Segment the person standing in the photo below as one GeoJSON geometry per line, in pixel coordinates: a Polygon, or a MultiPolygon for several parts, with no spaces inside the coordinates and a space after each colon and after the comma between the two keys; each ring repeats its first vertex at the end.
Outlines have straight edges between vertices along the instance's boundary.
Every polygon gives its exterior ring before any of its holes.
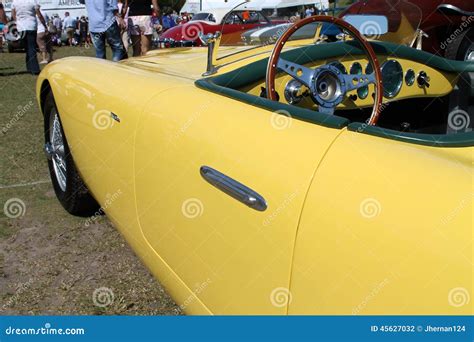
{"type": "Polygon", "coordinates": [[[124,25],[121,29],[121,36],[125,51],[127,51],[128,53],[129,43],[128,22],[128,12],[129,12],[128,8],[126,8],[125,4],[125,0],[118,0],[118,6],[119,14],[121,15],[124,20],[124,25]]]}
{"type": "Polygon", "coordinates": [[[2,24],[6,25],[8,22],[8,21],[4,8],[3,2],[1,0],[0,3],[0,24],[2,24]]]}
{"type": "Polygon", "coordinates": [[[133,56],[145,55],[150,49],[153,31],[152,20],[152,14],[159,16],[159,11],[158,0],[126,0],[126,7],[129,11],[129,20],[128,25],[133,47],[133,56]],[[153,4],[153,12],[151,7],[153,4]]]}
{"type": "Polygon", "coordinates": [[[124,48],[121,37],[120,32],[121,27],[124,27],[123,19],[118,10],[117,0],[80,0],[81,3],[85,3],[89,19],[89,29],[96,52],[96,57],[99,58],[106,59],[106,41],[111,47],[113,56],[112,57],[113,61],[118,61],[127,58],[127,54],[124,48]]]}
{"type": "Polygon", "coordinates": [[[4,29],[8,23],[8,21],[5,12],[3,3],[0,0],[0,53],[3,52],[3,33],[4,29]]]}
{"type": "MultiPolygon", "coordinates": [[[[37,32],[37,44],[41,54],[42,58],[39,64],[47,64],[53,60],[53,53],[52,42],[51,40],[52,36],[49,31],[49,28],[45,28],[43,25],[38,25],[37,32]]],[[[48,27],[49,27],[49,18],[47,14],[40,9],[40,11],[48,27]]]]}
{"type": "Polygon", "coordinates": [[[88,27],[88,23],[85,17],[86,16],[82,16],[78,22],[79,40],[79,45],[82,46],[87,46],[88,42],[87,41],[87,37],[89,29],[88,27]]]}
{"type": "Polygon", "coordinates": [[[37,76],[40,72],[36,51],[36,47],[37,27],[38,27],[37,18],[38,17],[45,30],[47,30],[47,25],[39,9],[38,0],[13,0],[11,7],[12,9],[12,19],[16,21],[17,29],[25,43],[26,51],[26,65],[27,71],[37,76]]]}
{"type": "Polygon", "coordinates": [[[65,17],[63,22],[63,26],[65,31],[67,35],[68,41],[69,46],[73,46],[73,39],[76,28],[76,23],[73,17],[71,17],[69,12],[65,12],[65,17]]]}
{"type": "Polygon", "coordinates": [[[54,14],[53,23],[53,24],[56,28],[58,32],[62,32],[62,23],[61,19],[60,19],[58,14],[54,14]]]}

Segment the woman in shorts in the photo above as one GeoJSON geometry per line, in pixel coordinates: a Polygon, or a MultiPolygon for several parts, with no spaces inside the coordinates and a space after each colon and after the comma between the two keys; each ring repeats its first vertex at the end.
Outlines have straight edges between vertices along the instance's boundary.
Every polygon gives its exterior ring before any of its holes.
{"type": "Polygon", "coordinates": [[[131,38],[133,51],[133,56],[138,56],[145,55],[148,50],[150,49],[153,31],[152,20],[152,13],[158,15],[159,11],[158,0],[128,0],[125,7],[122,12],[123,15],[128,10],[129,17],[128,22],[129,33],[131,38]],[[153,4],[153,11],[151,7],[153,4]]]}

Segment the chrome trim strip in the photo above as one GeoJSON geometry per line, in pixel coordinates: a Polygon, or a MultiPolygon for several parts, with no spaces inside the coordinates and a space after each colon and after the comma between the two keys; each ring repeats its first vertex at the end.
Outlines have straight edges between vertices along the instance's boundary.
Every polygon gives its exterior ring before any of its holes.
{"type": "Polygon", "coordinates": [[[220,190],[249,207],[258,211],[265,211],[267,208],[267,204],[264,198],[256,192],[235,180],[212,168],[203,165],[200,169],[201,176],[209,183],[220,190]]]}

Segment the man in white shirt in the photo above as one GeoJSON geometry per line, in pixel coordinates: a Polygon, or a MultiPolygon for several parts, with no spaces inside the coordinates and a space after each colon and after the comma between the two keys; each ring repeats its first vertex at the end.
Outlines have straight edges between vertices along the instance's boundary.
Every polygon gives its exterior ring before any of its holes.
{"type": "Polygon", "coordinates": [[[74,18],[70,16],[69,12],[65,12],[65,17],[63,23],[64,31],[65,29],[68,39],[68,43],[71,47],[73,44],[73,40],[74,34],[76,27],[76,23],[74,18]]]}
{"type": "Polygon", "coordinates": [[[38,17],[41,23],[47,31],[47,25],[39,9],[38,0],[13,0],[11,7],[12,9],[12,17],[16,24],[17,28],[25,42],[26,52],[26,63],[27,71],[35,75],[39,74],[40,70],[37,58],[36,49],[36,41],[38,24],[36,17],[38,17]]]}

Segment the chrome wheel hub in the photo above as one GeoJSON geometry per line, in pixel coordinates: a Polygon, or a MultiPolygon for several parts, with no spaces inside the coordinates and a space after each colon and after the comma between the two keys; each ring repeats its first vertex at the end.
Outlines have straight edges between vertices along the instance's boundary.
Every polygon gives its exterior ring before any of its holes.
{"type": "Polygon", "coordinates": [[[49,142],[45,146],[45,151],[48,157],[52,162],[55,175],[57,181],[62,191],[66,191],[66,186],[67,174],[64,143],[62,132],[61,129],[61,124],[58,115],[55,110],[53,110],[52,117],[50,121],[49,138],[49,142]]]}

